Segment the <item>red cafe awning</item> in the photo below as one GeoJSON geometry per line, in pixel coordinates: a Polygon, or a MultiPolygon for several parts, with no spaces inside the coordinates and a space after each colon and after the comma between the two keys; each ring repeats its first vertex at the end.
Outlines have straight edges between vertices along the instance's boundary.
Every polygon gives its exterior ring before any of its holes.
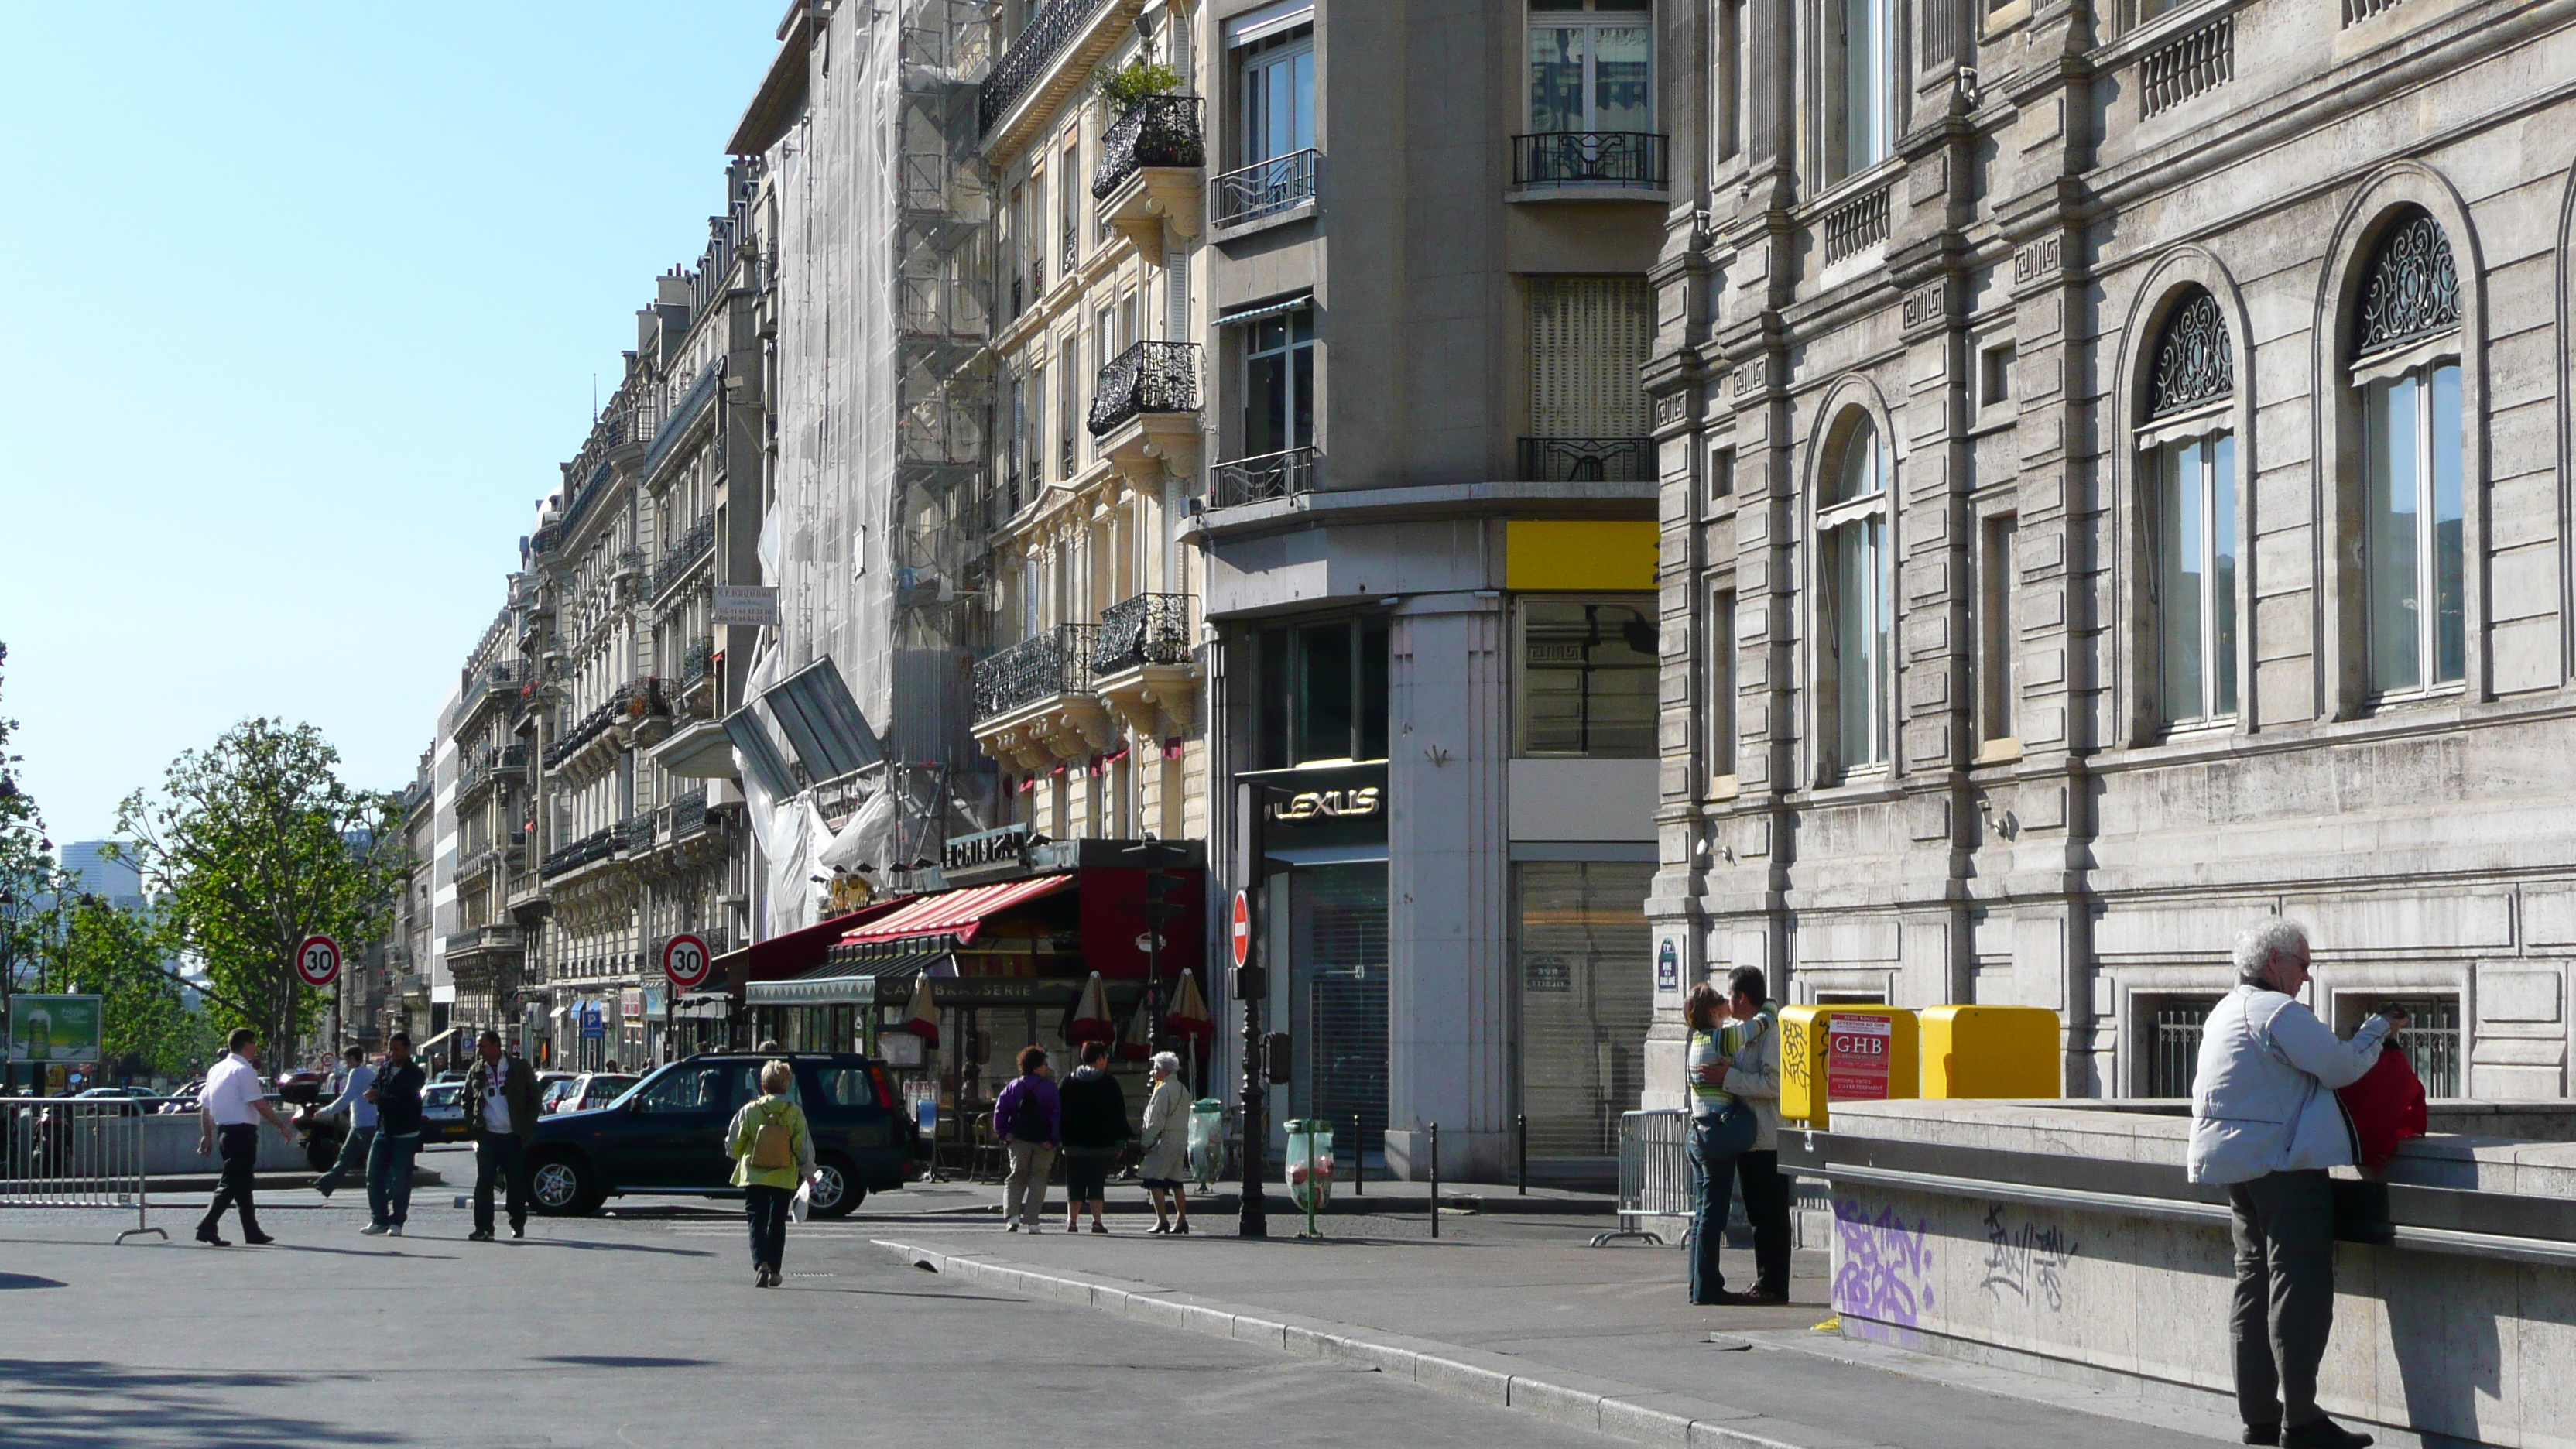
{"type": "Polygon", "coordinates": [[[1076,883],[1075,875],[1061,874],[959,889],[920,896],[840,937],[842,945],[939,935],[953,936],[960,945],[970,943],[983,922],[1014,906],[1071,888],[1076,883]]]}
{"type": "Polygon", "coordinates": [[[776,935],[713,958],[709,985],[732,989],[736,993],[749,982],[780,980],[790,978],[824,962],[828,949],[853,928],[903,908],[909,901],[880,902],[810,926],[776,935]]]}

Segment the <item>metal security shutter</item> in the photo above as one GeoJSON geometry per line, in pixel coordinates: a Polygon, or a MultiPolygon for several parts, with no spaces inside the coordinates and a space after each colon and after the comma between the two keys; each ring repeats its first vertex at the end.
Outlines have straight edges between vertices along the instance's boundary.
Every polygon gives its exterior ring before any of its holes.
{"type": "Polygon", "coordinates": [[[1516,866],[1519,912],[1517,956],[1521,1051],[1519,1078],[1531,1160],[1615,1158],[1620,1113],[1638,1108],[1643,1082],[1644,1041],[1652,1019],[1651,942],[1643,908],[1654,866],[1646,862],[1523,862],[1516,866]]]}
{"type": "Polygon", "coordinates": [[[1608,276],[1600,277],[1534,277],[1530,283],[1529,337],[1532,385],[1530,434],[1542,438],[1635,438],[1651,431],[1650,408],[1639,374],[1652,349],[1654,330],[1654,294],[1644,277],[1608,276]]]}
{"type": "Polygon", "coordinates": [[[1298,869],[1291,878],[1294,915],[1292,958],[1296,1041],[1303,1042],[1299,1098],[1307,1115],[1332,1121],[1345,1146],[1353,1117],[1359,1118],[1360,1149],[1381,1152],[1387,1119],[1388,1047],[1388,956],[1386,866],[1375,862],[1298,869]]]}

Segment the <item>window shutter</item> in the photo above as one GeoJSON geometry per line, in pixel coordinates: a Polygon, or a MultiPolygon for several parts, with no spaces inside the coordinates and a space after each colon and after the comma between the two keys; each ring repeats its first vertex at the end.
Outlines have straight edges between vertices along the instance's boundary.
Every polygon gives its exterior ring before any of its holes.
{"type": "Polygon", "coordinates": [[[1653,293],[1644,277],[1538,277],[1531,280],[1529,326],[1532,436],[1592,438],[1642,437],[1650,431],[1650,407],[1639,374],[1651,351],[1654,333],[1653,293]]]}

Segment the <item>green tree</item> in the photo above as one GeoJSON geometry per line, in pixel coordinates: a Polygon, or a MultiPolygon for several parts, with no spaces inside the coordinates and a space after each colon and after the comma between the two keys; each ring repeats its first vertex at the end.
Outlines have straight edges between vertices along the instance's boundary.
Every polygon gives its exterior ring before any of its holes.
{"type": "MultiPolygon", "coordinates": [[[[58,867],[35,801],[20,786],[16,777],[21,757],[9,747],[18,722],[0,716],[0,1018],[5,1018],[13,992],[32,987],[47,953],[56,923],[55,901],[58,895],[58,867]]],[[[0,665],[6,665],[6,645],[0,643],[0,665]]],[[[10,1085],[10,1077],[0,1074],[0,1091],[10,1085]]],[[[10,1070],[0,1062],[0,1073],[10,1070]]]]}
{"type": "Polygon", "coordinates": [[[396,797],[349,787],[339,776],[340,755],[313,727],[259,718],[235,726],[206,750],[185,752],[170,766],[158,800],[137,791],[120,806],[117,833],[132,844],[113,848],[139,865],[148,893],[160,899],[172,940],[203,964],[209,1001],[226,1021],[258,1029],[278,1059],[315,1023],[330,994],[303,985],[295,970],[296,949],[309,934],[330,934],[350,953],[382,933],[401,877],[403,848],[396,797]]]}
{"type": "Polygon", "coordinates": [[[66,898],[62,912],[62,928],[45,973],[52,991],[102,996],[102,1066],[113,1072],[144,1072],[178,1075],[186,1071],[201,1029],[185,1006],[181,985],[166,966],[173,943],[156,913],[122,909],[93,895],[66,898]]]}

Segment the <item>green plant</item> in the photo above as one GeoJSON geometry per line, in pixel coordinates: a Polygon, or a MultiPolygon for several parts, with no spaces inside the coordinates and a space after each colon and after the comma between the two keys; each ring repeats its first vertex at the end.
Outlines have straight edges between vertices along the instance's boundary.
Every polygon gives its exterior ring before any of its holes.
{"type": "Polygon", "coordinates": [[[1171,94],[1180,89],[1180,75],[1171,65],[1140,57],[1117,70],[1103,74],[1098,83],[1098,90],[1106,108],[1114,115],[1122,116],[1147,97],[1171,94]]]}

